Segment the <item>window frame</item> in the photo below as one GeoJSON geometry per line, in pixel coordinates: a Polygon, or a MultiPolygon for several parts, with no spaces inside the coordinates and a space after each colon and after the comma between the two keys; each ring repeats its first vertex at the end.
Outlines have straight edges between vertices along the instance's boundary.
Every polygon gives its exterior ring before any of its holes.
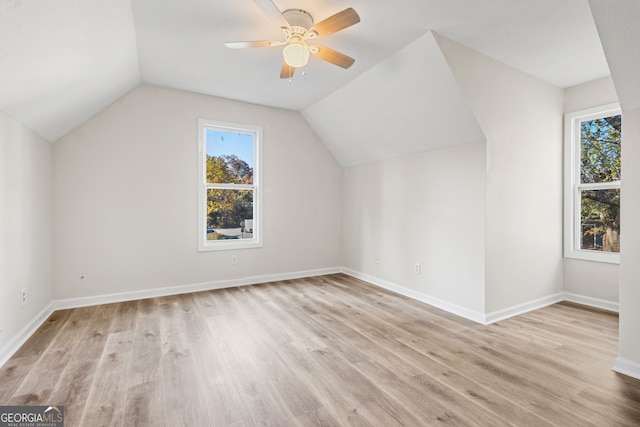
{"type": "Polygon", "coordinates": [[[262,207],[263,203],[262,196],[262,137],[263,130],[261,126],[224,122],[208,119],[198,119],[198,225],[197,229],[198,235],[198,252],[208,251],[231,250],[263,247],[263,220],[262,207]],[[253,185],[224,183],[218,184],[210,184],[206,182],[206,129],[214,129],[227,132],[235,132],[253,134],[254,152],[253,185]],[[253,192],[253,239],[224,240],[207,240],[206,236],[207,224],[207,190],[212,188],[231,189],[241,190],[250,188],[253,192]]]}
{"type": "Polygon", "coordinates": [[[600,262],[620,264],[620,253],[580,249],[581,223],[581,191],[590,190],[621,189],[621,180],[602,183],[581,183],[580,167],[581,141],[580,123],[586,120],[617,115],[622,115],[619,103],[612,103],[565,114],[564,128],[565,168],[564,172],[565,180],[564,209],[564,258],[569,258],[600,262]]]}

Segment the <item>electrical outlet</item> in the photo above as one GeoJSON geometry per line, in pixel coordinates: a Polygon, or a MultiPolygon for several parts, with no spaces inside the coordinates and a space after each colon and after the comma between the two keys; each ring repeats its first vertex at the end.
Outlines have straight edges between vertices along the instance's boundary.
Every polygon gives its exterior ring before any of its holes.
{"type": "Polygon", "coordinates": [[[414,271],[416,274],[420,274],[421,272],[421,268],[420,263],[415,263],[414,266],[414,271]]]}
{"type": "Polygon", "coordinates": [[[231,255],[231,264],[235,265],[236,263],[237,265],[238,260],[236,255],[231,255]]]}
{"type": "Polygon", "coordinates": [[[21,304],[24,306],[27,300],[27,292],[26,288],[23,288],[21,291],[21,304]]]}
{"type": "Polygon", "coordinates": [[[375,258],[375,264],[379,264],[380,262],[380,258],[381,257],[377,256],[375,258]]]}

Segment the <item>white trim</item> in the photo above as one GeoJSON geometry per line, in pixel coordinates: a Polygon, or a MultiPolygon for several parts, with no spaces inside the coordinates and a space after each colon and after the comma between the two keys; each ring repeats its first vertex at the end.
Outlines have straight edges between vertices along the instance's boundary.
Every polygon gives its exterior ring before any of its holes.
{"type": "Polygon", "coordinates": [[[485,324],[490,324],[526,313],[532,311],[546,307],[564,300],[564,293],[558,293],[556,294],[541,298],[531,301],[493,312],[486,315],[486,320],[485,324]]]}
{"type": "Polygon", "coordinates": [[[339,273],[341,268],[328,268],[289,273],[271,274],[234,279],[207,282],[137,291],[78,298],[59,300],[54,301],[55,310],[83,307],[103,304],[116,303],[151,298],[184,294],[211,290],[222,289],[287,280],[297,279],[339,273]]]}
{"type": "Polygon", "coordinates": [[[476,312],[404,287],[388,281],[353,270],[345,267],[341,270],[343,273],[367,282],[371,284],[444,310],[448,312],[482,324],[487,325],[532,311],[543,308],[556,303],[567,301],[587,306],[614,312],[619,312],[619,307],[618,303],[594,298],[571,293],[562,292],[510,307],[487,314],[476,312]]]}
{"type": "Polygon", "coordinates": [[[618,356],[615,362],[613,369],[615,372],[632,377],[636,379],[640,379],[640,364],[618,356]]]}
{"type": "Polygon", "coordinates": [[[403,295],[408,297],[470,320],[480,323],[485,324],[485,316],[481,313],[453,304],[401,286],[382,279],[367,275],[347,268],[342,268],[343,273],[398,294],[403,295]]]}
{"type": "Polygon", "coordinates": [[[38,329],[49,317],[55,310],[53,301],[51,302],[39,313],[16,335],[7,343],[4,347],[0,348],[0,367],[2,367],[38,329]]]}
{"type": "Polygon", "coordinates": [[[613,103],[583,110],[566,113],[564,117],[564,237],[564,257],[599,262],[619,264],[621,254],[580,249],[579,237],[581,233],[578,209],[580,205],[580,189],[605,189],[622,187],[620,181],[609,183],[600,183],[580,184],[580,171],[578,166],[580,158],[580,152],[577,146],[580,139],[576,139],[580,132],[580,122],[586,120],[613,115],[622,114],[619,103],[613,103]]]}
{"type": "Polygon", "coordinates": [[[263,247],[263,193],[262,189],[263,173],[263,130],[262,126],[232,123],[206,119],[198,119],[198,210],[197,215],[198,227],[198,251],[202,252],[222,250],[230,250],[263,247]],[[205,209],[207,205],[206,192],[212,185],[206,183],[206,128],[212,128],[234,132],[241,132],[254,135],[254,168],[253,185],[230,184],[216,184],[212,187],[227,189],[253,189],[254,197],[253,201],[254,211],[253,215],[254,223],[253,239],[247,239],[211,241],[206,240],[206,218],[205,209]]]}
{"type": "Polygon", "coordinates": [[[567,292],[564,292],[564,300],[578,304],[614,312],[619,312],[619,303],[591,297],[581,295],[567,292]]]}

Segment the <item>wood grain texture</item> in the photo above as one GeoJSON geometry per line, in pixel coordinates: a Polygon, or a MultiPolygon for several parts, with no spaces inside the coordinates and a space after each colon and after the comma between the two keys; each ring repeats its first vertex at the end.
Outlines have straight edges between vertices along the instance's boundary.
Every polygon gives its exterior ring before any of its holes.
{"type": "Polygon", "coordinates": [[[0,404],[65,405],[66,426],[252,426],[256,425],[321,426],[423,426],[436,425],[495,426],[640,426],[640,382],[611,371],[617,354],[618,317],[614,314],[564,302],[485,327],[341,274],[69,310],[55,312],[0,371],[0,404]]]}

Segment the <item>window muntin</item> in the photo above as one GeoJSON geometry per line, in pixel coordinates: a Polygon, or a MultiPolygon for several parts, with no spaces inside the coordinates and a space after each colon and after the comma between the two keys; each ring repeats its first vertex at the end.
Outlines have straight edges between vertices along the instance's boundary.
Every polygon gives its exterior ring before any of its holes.
{"type": "Polygon", "coordinates": [[[565,256],[575,258],[615,263],[619,262],[620,240],[621,134],[622,117],[618,105],[610,105],[602,107],[567,114],[565,118],[565,160],[566,190],[565,213],[565,256]]]}
{"type": "Polygon", "coordinates": [[[262,246],[261,238],[260,193],[260,152],[261,128],[252,126],[223,123],[207,120],[199,120],[199,170],[198,243],[201,251],[262,246]]]}

